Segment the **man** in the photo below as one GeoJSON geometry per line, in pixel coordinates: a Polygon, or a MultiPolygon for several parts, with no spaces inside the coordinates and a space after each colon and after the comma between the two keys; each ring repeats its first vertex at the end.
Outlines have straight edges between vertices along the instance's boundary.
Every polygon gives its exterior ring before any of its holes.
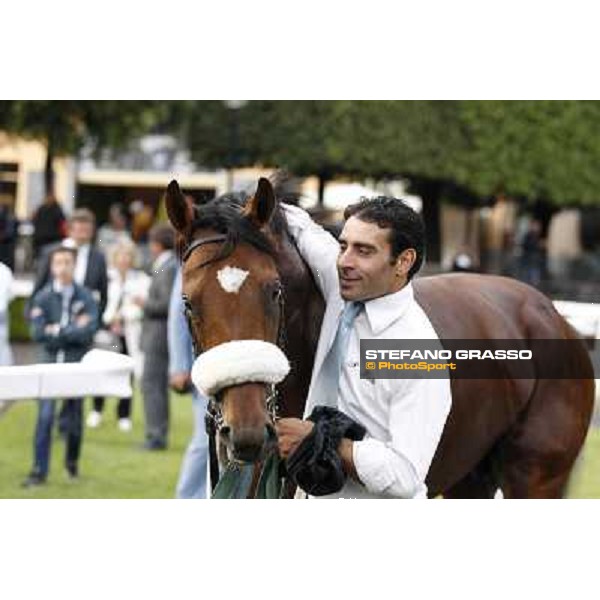
{"type": "Polygon", "coordinates": [[[169,413],[168,398],[169,394],[168,365],[169,358],[168,349],[167,322],[170,298],[176,271],[176,260],[173,252],[174,244],[174,233],[170,226],[162,224],[153,227],[149,234],[149,248],[153,259],[152,278],[146,301],[140,298],[139,302],[144,308],[141,342],[141,348],[144,353],[144,365],[142,377],[142,389],[145,413],[146,439],[144,446],[149,451],[166,449],[169,424],[169,413]]]}
{"type": "MultiPolygon", "coordinates": [[[[106,261],[104,255],[92,245],[95,232],[95,216],[90,210],[83,208],[75,210],[69,220],[68,229],[68,238],[61,243],[65,245],[70,245],[77,250],[77,260],[75,268],[74,279],[77,284],[82,285],[90,290],[99,307],[99,314],[102,315],[106,306],[108,283],[106,261]]],[[[49,260],[42,260],[35,283],[32,297],[49,282],[50,277],[49,260]]]]}
{"type": "MultiPolygon", "coordinates": [[[[360,338],[383,339],[415,339],[438,338],[429,320],[415,300],[411,280],[423,262],[425,233],[421,218],[399,199],[380,197],[349,206],[345,212],[345,224],[338,243],[298,207],[284,206],[290,231],[311,269],[327,303],[305,414],[309,416],[316,405],[331,404],[367,430],[366,436],[358,442],[343,437],[337,448],[347,480],[340,492],[326,497],[382,497],[425,498],[427,493],[425,479],[444,427],[451,406],[450,383],[448,379],[360,379],[359,354],[360,338]],[[335,364],[329,351],[337,349],[340,356],[333,384],[325,385],[326,364],[335,364]],[[345,342],[338,344],[345,325],[347,333],[345,342]]],[[[309,420],[281,419],[277,425],[280,453],[285,457],[290,456],[313,430],[314,424],[309,420]]]]}
{"type": "MultiPolygon", "coordinates": [[[[63,241],[63,245],[69,245],[76,249],[77,261],[75,266],[74,279],[77,284],[90,290],[94,299],[97,302],[100,318],[104,312],[107,302],[108,279],[106,261],[104,255],[92,245],[96,223],[94,214],[88,209],[82,208],[74,211],[69,221],[68,228],[69,237],[63,241]]],[[[43,287],[47,284],[50,276],[49,267],[49,262],[46,257],[40,257],[41,263],[33,290],[32,297],[43,287]]],[[[103,402],[103,397],[94,398],[94,406],[96,410],[103,402]]],[[[91,412],[89,418],[93,419],[99,414],[97,410],[91,412]]],[[[59,425],[62,431],[62,411],[59,420],[59,425]]],[[[87,421],[92,426],[99,424],[87,421]]]]}
{"type": "Polygon", "coordinates": [[[184,306],[182,296],[182,282],[181,269],[178,269],[174,283],[170,301],[168,321],[168,340],[170,384],[172,389],[178,393],[186,393],[192,388],[192,406],[194,418],[194,427],[192,436],[183,459],[176,491],[176,497],[180,499],[206,499],[207,493],[207,475],[208,441],[205,426],[205,416],[207,405],[207,400],[205,396],[201,395],[191,383],[190,373],[194,358],[192,340],[184,314],[184,306]]]}
{"type": "MultiPolygon", "coordinates": [[[[98,324],[98,308],[89,291],[74,281],[74,274],[76,266],[76,250],[66,247],[58,247],[50,254],[50,268],[52,280],[34,297],[30,314],[33,340],[42,343],[42,362],[78,362],[90,347],[98,324]]],[[[49,471],[52,429],[56,401],[49,399],[39,400],[39,409],[34,442],[34,463],[32,471],[22,485],[26,487],[44,484],[49,471]]],[[[82,439],[82,398],[64,400],[61,412],[66,444],[65,465],[69,479],[77,478],[82,439]]]]}

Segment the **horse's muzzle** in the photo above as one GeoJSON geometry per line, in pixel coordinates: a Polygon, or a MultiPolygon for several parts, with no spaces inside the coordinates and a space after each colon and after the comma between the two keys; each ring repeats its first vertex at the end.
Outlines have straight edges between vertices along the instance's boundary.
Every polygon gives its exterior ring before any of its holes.
{"type": "Polygon", "coordinates": [[[264,427],[244,428],[242,427],[233,429],[227,426],[223,427],[220,432],[221,438],[226,445],[231,456],[234,460],[242,462],[254,462],[264,457],[267,450],[273,442],[275,433],[270,424],[264,427]]]}

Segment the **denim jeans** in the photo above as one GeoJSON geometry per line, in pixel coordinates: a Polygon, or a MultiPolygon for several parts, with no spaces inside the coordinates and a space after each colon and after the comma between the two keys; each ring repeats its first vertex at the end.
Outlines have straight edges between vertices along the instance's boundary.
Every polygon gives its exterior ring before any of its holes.
{"type": "Polygon", "coordinates": [[[208,400],[194,391],[192,398],[192,405],[194,417],[194,424],[193,435],[185,453],[176,490],[176,497],[182,499],[206,499],[207,493],[208,438],[206,433],[204,419],[208,400]]]}
{"type": "MultiPolygon", "coordinates": [[[[38,415],[34,443],[34,472],[44,477],[48,474],[49,470],[53,425],[56,407],[56,400],[45,399],[38,402],[38,415]]],[[[76,467],[80,454],[83,430],[82,423],[82,399],[70,399],[64,401],[61,409],[63,432],[66,437],[65,466],[69,468],[76,467]]]]}

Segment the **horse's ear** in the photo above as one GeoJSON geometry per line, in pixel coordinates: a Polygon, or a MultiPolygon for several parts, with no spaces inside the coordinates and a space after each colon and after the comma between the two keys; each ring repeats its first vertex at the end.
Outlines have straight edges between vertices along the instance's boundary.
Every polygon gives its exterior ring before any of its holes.
{"type": "Polygon", "coordinates": [[[276,203],[274,191],[272,185],[268,179],[260,177],[258,184],[257,190],[253,197],[249,200],[244,211],[245,214],[260,227],[266,225],[269,221],[274,211],[276,203]]]}
{"type": "Polygon", "coordinates": [[[176,180],[172,180],[167,188],[165,199],[168,218],[175,229],[182,234],[187,234],[190,230],[194,215],[194,208],[191,200],[183,195],[176,180]]]}

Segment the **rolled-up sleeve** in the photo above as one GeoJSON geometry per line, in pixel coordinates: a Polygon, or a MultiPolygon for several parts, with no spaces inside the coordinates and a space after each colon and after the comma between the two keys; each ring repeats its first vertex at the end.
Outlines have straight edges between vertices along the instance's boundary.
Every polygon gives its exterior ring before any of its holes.
{"type": "Polygon", "coordinates": [[[404,380],[405,386],[391,402],[389,417],[389,430],[392,439],[385,442],[372,438],[353,443],[353,460],[358,477],[367,490],[373,494],[404,498],[425,498],[427,494],[425,479],[442,434],[451,404],[449,380],[404,380]]]}

